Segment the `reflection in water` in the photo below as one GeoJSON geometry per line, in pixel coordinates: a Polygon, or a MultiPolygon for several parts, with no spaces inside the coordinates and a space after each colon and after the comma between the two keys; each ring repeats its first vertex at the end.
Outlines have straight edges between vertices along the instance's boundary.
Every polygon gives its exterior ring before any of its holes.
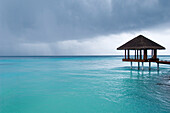
{"type": "MultiPolygon", "coordinates": [[[[125,75],[122,80],[121,80],[118,82],[122,84],[113,84],[115,85],[111,87],[113,88],[114,86],[118,91],[116,92],[119,92],[119,96],[112,95],[108,95],[111,94],[113,94],[113,90],[108,94],[105,94],[105,98],[108,97],[107,99],[111,99],[110,100],[118,103],[124,100],[124,98],[135,100],[135,103],[140,105],[141,103],[139,102],[143,101],[145,102],[151,107],[150,103],[151,104],[154,104],[154,109],[161,109],[165,112],[168,112],[170,109],[170,96],[169,98],[170,92],[170,76],[164,76],[166,75],[170,75],[169,70],[169,68],[161,68],[161,70],[159,71],[154,70],[156,69],[150,70],[144,69],[144,71],[140,70],[136,69],[138,68],[129,69],[126,67],[120,67],[119,70],[123,70],[125,75]],[[129,79],[127,78],[129,75],[129,79]]],[[[114,69],[117,70],[118,70],[118,68],[114,69]]],[[[115,81],[113,80],[114,81],[109,81],[111,82],[115,81]]]]}

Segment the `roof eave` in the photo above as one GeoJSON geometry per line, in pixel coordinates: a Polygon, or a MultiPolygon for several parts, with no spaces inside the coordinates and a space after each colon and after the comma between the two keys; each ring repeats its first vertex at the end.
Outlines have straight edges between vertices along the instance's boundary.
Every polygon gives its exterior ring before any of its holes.
{"type": "Polygon", "coordinates": [[[148,49],[152,49],[165,50],[167,48],[163,47],[157,48],[158,47],[153,48],[155,47],[149,47],[147,48],[141,47],[132,48],[134,47],[123,48],[119,48],[121,47],[117,48],[117,50],[138,50],[136,49],[141,50],[148,49]]]}

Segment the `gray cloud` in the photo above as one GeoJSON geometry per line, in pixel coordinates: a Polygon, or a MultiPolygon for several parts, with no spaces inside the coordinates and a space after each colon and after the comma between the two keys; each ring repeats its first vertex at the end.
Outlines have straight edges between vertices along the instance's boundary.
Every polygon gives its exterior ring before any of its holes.
{"type": "MultiPolygon", "coordinates": [[[[169,14],[170,6],[170,1],[164,0],[144,0],[142,1],[136,0],[76,0],[25,0],[0,0],[0,48],[0,55],[9,54],[25,54],[25,49],[22,49],[21,45],[28,43],[48,43],[61,41],[68,40],[77,40],[89,38],[97,36],[104,35],[120,33],[125,32],[142,30],[150,27],[169,22],[170,12],[169,14]]],[[[34,54],[35,52],[32,53],[30,49],[30,54],[34,54]]],[[[45,53],[49,54],[48,52],[45,53]]]]}

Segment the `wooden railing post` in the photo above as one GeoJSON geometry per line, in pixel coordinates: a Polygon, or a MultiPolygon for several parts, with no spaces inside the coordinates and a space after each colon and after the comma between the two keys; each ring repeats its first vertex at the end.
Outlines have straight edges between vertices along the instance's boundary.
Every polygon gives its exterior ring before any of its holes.
{"type": "Polygon", "coordinates": [[[138,58],[138,49],[137,51],[137,60],[138,58]]]}
{"type": "Polygon", "coordinates": [[[140,50],[140,60],[142,60],[142,50],[140,50]]]}
{"type": "Polygon", "coordinates": [[[144,60],[147,60],[147,49],[144,49],[144,60]]]}
{"type": "Polygon", "coordinates": [[[154,54],[153,58],[156,59],[157,57],[157,51],[158,50],[154,49],[154,54]]]}

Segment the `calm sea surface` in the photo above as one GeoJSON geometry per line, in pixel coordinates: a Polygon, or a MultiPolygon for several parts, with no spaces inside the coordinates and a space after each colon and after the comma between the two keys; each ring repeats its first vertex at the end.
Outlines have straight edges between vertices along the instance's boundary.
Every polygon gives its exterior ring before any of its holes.
{"type": "MultiPolygon", "coordinates": [[[[152,63],[152,70],[148,72],[148,65],[146,62],[144,70],[137,71],[137,65],[135,62],[132,71],[129,67],[130,63],[122,62],[120,57],[107,57],[101,57],[0,57],[0,113],[170,113],[170,65],[160,65],[160,70],[158,73],[156,70],[156,64],[152,63]]],[[[160,58],[163,59],[170,60],[169,56],[160,58]]]]}

